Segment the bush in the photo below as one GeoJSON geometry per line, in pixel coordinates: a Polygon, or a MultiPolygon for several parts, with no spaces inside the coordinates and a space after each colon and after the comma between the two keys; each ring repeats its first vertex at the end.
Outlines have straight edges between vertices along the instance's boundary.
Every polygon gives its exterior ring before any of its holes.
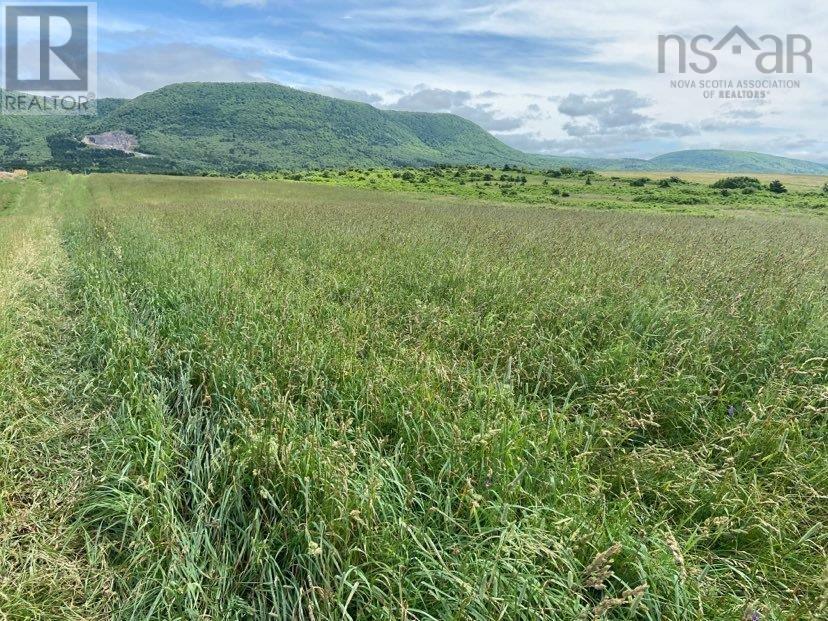
{"type": "Polygon", "coordinates": [[[822,192],[828,194],[828,183],[826,183],[823,185],[822,192]]]}
{"type": "Polygon", "coordinates": [[[715,189],[740,189],[752,187],[752,188],[757,189],[761,187],[760,181],[756,178],[744,176],[732,177],[724,178],[714,183],[711,187],[715,189]]]}
{"type": "Polygon", "coordinates": [[[641,178],[635,179],[629,182],[632,187],[644,187],[650,180],[649,178],[643,177],[641,178]]]}
{"type": "Polygon", "coordinates": [[[785,187],[780,180],[774,180],[768,185],[768,190],[773,193],[780,194],[786,193],[789,190],[785,187]]]}

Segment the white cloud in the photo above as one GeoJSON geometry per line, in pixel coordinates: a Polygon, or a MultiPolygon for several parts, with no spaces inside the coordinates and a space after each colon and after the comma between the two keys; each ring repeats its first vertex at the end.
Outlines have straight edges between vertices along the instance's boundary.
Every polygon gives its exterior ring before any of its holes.
{"type": "Polygon", "coordinates": [[[210,82],[245,82],[266,80],[263,63],[259,61],[243,61],[228,56],[214,48],[181,44],[169,44],[115,53],[101,53],[100,60],[102,70],[99,82],[101,91],[105,96],[131,98],[172,83],[205,81],[210,82]]]}
{"type": "MultiPolygon", "coordinates": [[[[505,132],[517,130],[523,126],[525,120],[519,116],[507,116],[490,101],[495,93],[475,94],[471,92],[429,87],[421,83],[413,90],[385,103],[384,107],[400,110],[456,114],[469,120],[492,132],[505,132]]],[[[535,112],[528,109],[523,116],[528,116],[535,112]]]]}

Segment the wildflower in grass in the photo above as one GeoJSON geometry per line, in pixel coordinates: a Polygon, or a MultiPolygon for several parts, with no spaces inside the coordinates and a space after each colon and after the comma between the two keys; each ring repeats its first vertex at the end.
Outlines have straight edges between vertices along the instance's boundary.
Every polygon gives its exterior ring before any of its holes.
{"type": "Polygon", "coordinates": [[[322,549],[317,543],[313,541],[309,541],[308,546],[308,554],[311,556],[322,556],[322,549]]]}

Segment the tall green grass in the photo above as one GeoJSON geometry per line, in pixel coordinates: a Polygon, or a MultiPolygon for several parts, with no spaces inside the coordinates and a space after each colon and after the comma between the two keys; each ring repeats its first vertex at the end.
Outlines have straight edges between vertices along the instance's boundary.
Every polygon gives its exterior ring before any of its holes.
{"type": "Polygon", "coordinates": [[[766,619],[818,618],[826,564],[826,277],[828,230],[818,217],[699,218],[625,212],[549,211],[281,183],[95,176],[75,179],[78,197],[61,222],[71,331],[73,384],[84,383],[78,406],[104,420],[89,440],[95,471],[72,513],[75,530],[65,535],[92,566],[112,568],[112,616],[127,619],[737,619],[757,613],[766,619]]]}

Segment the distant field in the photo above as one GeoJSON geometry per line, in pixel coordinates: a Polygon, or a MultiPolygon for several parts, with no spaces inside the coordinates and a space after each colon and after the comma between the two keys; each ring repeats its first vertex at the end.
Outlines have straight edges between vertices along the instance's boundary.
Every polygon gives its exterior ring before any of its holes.
{"type": "Polygon", "coordinates": [[[828,176],[806,175],[763,174],[745,173],[702,173],[682,172],[678,173],[670,172],[647,172],[643,173],[631,171],[601,171],[604,176],[618,176],[624,178],[636,178],[646,176],[655,179],[662,179],[677,175],[691,182],[709,185],[720,179],[729,176],[745,175],[757,178],[766,184],[776,179],[780,180],[791,189],[796,191],[821,190],[828,181],[828,176]]]}
{"type": "Polygon", "coordinates": [[[404,180],[384,171],[353,171],[334,177],[302,173],[307,182],[47,173],[0,184],[0,620],[37,619],[557,620],[818,619],[825,611],[828,444],[828,227],[819,190],[723,195],[702,184],[634,187],[607,177],[530,178],[504,187],[452,173],[404,180]]]}
{"type": "Polygon", "coordinates": [[[800,213],[825,216],[828,212],[828,178],[788,176],[781,177],[787,192],[774,194],[767,188],[778,176],[749,176],[759,183],[754,187],[733,190],[712,188],[712,184],[729,176],[720,174],[666,173],[600,173],[563,168],[544,171],[507,167],[503,169],[463,166],[405,170],[380,168],[316,171],[288,171],[243,175],[252,179],[296,181],[397,192],[409,192],[551,207],[582,208],[605,210],[635,210],[714,215],[734,214],[748,212],[800,213]]]}

